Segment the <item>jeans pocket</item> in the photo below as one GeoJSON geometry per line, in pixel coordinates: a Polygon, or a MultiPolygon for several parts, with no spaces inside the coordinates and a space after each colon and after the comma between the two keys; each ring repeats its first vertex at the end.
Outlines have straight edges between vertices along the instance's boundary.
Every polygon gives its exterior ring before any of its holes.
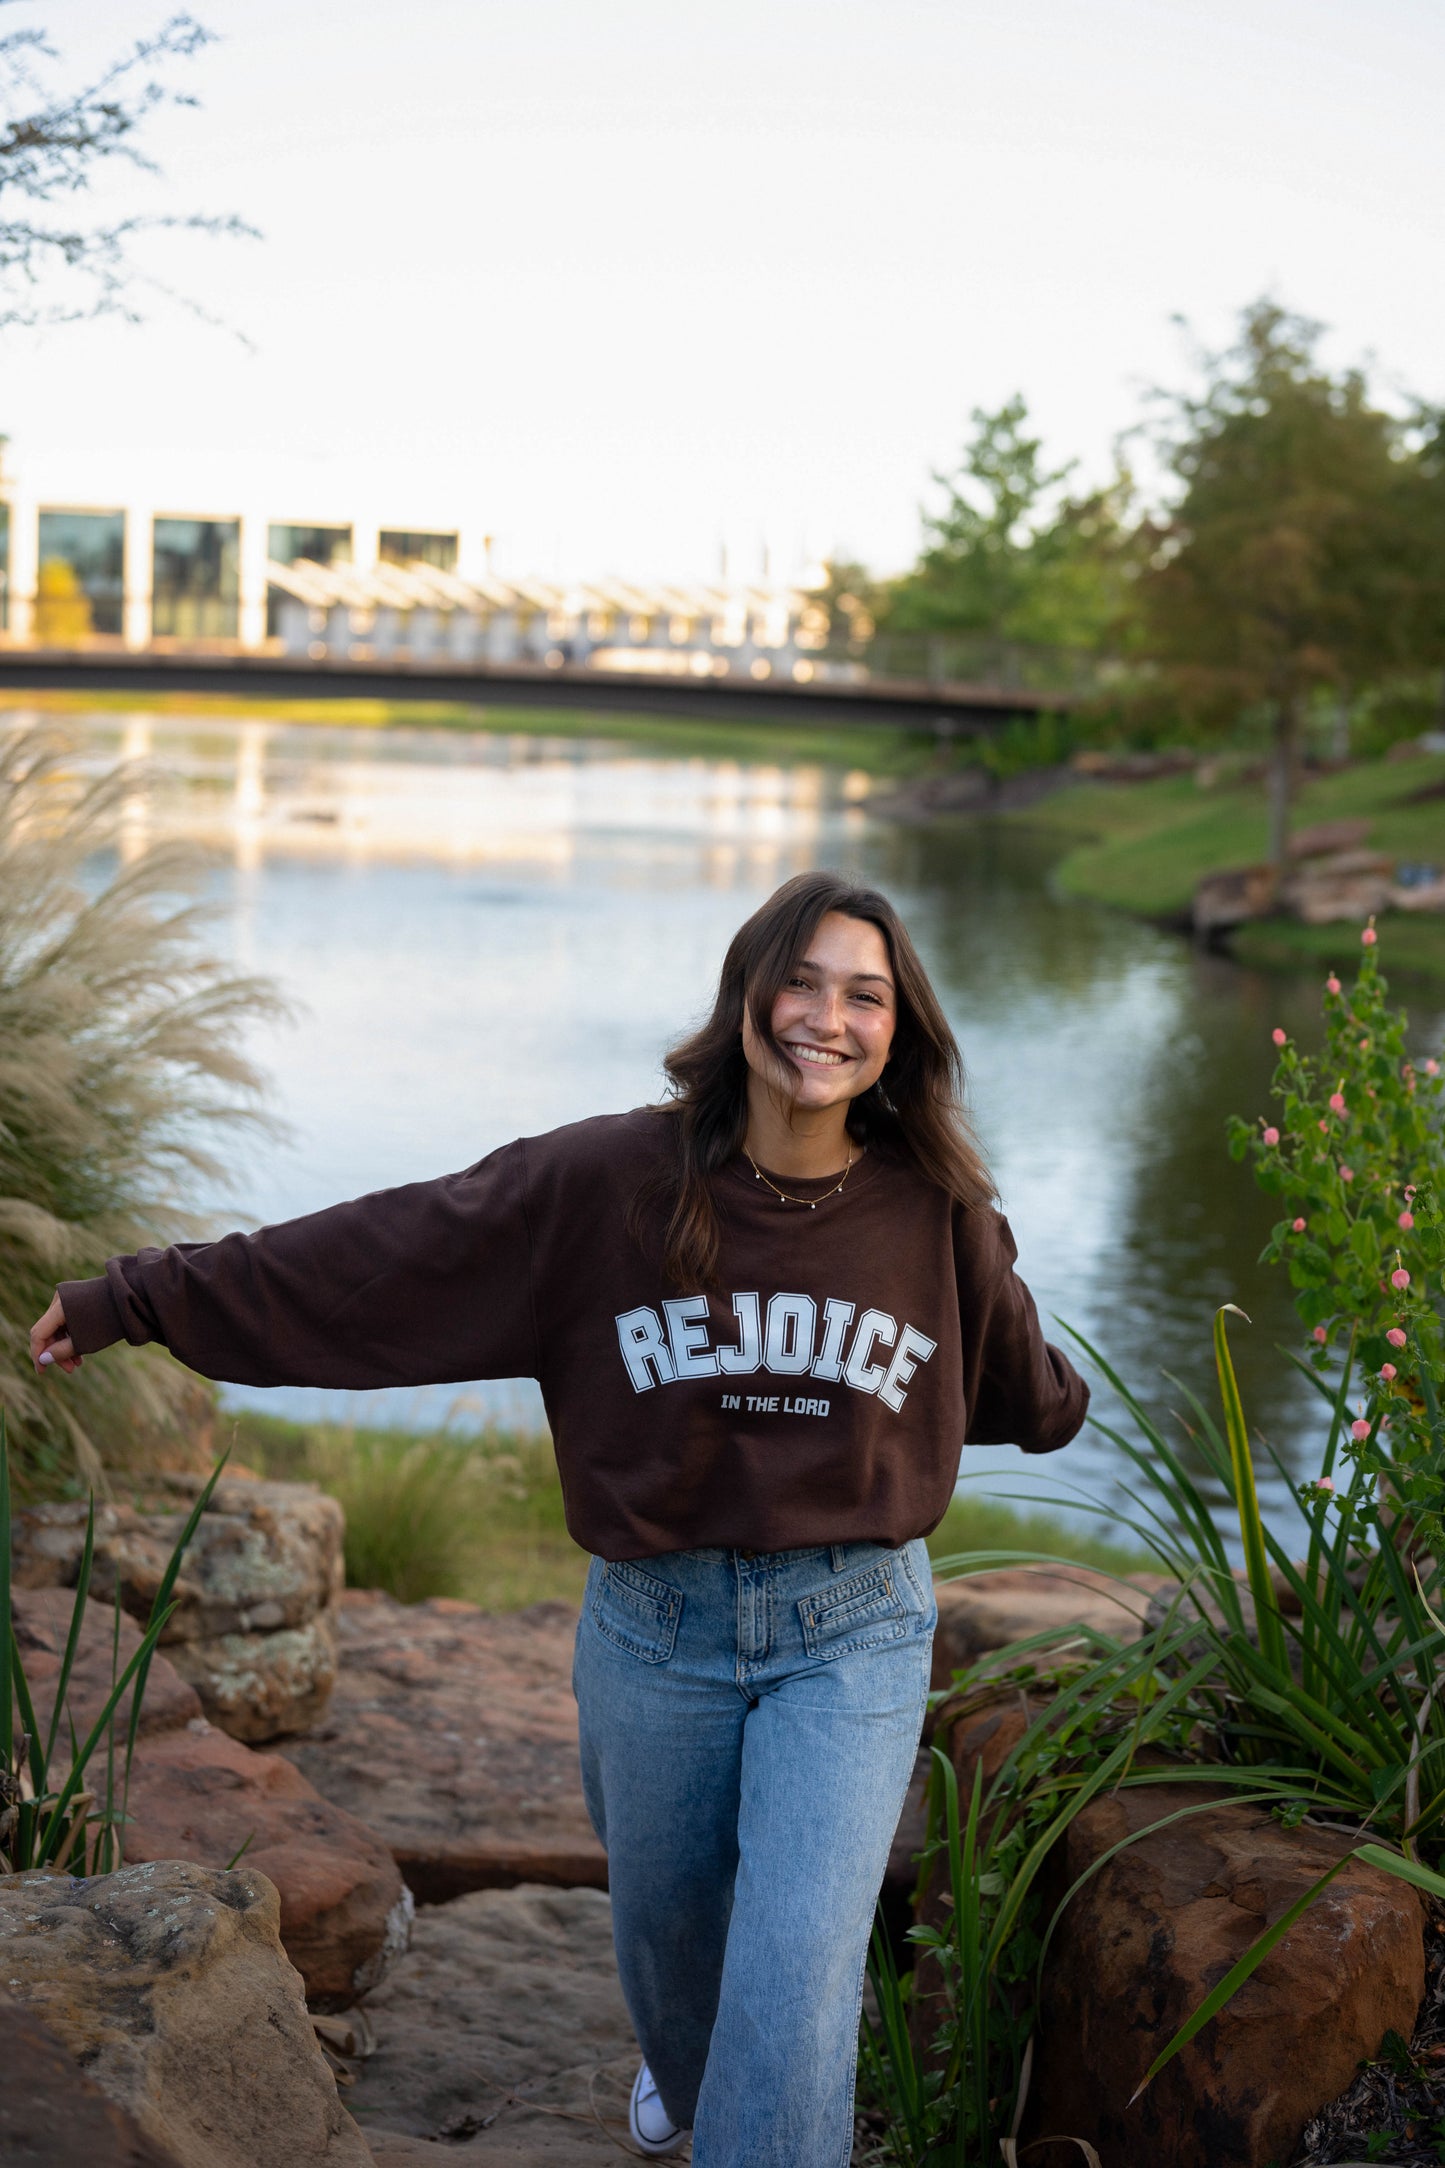
{"type": "Polygon", "coordinates": [[[591,1620],[602,1635],[643,1662],[653,1664],[665,1663],[672,1655],[683,1605],[681,1592],[631,1562],[608,1563],[594,1584],[589,1605],[591,1620]]]}
{"type": "Polygon", "coordinates": [[[798,1604],[805,1646],[811,1658],[825,1661],[908,1637],[915,1630],[910,1608],[896,1580],[896,1554],[848,1576],[830,1582],[798,1604]]]}

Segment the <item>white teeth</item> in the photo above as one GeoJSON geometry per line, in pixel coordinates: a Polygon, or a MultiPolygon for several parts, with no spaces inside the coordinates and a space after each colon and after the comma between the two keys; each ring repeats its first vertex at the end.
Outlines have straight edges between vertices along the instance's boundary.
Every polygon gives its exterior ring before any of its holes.
{"type": "Polygon", "coordinates": [[[789,1051],[800,1060],[816,1065],[828,1066],[841,1064],[846,1059],[843,1055],[790,1042],[789,1051]]]}

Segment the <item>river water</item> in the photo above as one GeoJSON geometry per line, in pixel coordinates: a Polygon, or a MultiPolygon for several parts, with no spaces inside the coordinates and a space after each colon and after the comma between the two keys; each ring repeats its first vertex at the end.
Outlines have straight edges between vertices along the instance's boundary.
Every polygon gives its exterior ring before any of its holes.
{"type": "MultiPolygon", "coordinates": [[[[1317,1400],[1275,1347],[1300,1338],[1283,1278],[1255,1264],[1273,1215],[1223,1146],[1226,1115],[1265,1109],[1275,1023],[1311,1043],[1318,1029],[1314,981],[1254,975],[1148,925],[1058,897],[1050,882],[1050,845],[1029,829],[983,822],[901,830],[867,814],[867,778],[822,768],[652,757],[601,740],[96,716],[82,727],[87,760],[99,768],[125,757],[150,763],[126,805],[123,852],[178,833],[212,846],[217,950],[280,983],[294,1017],[255,1030],[252,1045],[289,1138],[253,1148],[217,1215],[257,1222],[298,1214],[356,1192],[460,1168],[511,1137],[657,1097],[661,1048],[707,1006],[723,950],[738,921],[794,870],[829,863],[884,886],[905,914],[963,1045],[974,1112],[1040,1308],[1091,1340],[1156,1411],[1184,1405],[1167,1372],[1214,1404],[1210,1333],[1215,1306],[1232,1299],[1254,1319],[1234,1336],[1250,1421],[1302,1476],[1318,1448],[1317,1400]]],[[[415,1422],[541,1421],[536,1388],[518,1382],[350,1397],[228,1388],[227,1398],[292,1413],[415,1422]]],[[[1000,1450],[965,1457],[972,1478],[998,1494],[1117,1500],[1126,1473],[1116,1449],[1095,1431],[1043,1464],[1000,1450]]],[[[1286,1511],[1284,1483],[1261,1471],[1271,1510],[1286,1511]]],[[[1438,1015],[1417,1020],[1438,1041],[1438,1015]]]]}

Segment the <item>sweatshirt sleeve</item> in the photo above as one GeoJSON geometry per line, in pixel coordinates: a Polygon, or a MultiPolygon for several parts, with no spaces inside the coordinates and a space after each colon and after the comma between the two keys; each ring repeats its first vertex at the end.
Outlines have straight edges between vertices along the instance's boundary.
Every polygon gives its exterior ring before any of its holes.
{"type": "Polygon", "coordinates": [[[215,1380],[263,1386],[300,1385],[360,1389],[536,1374],[537,1362],[522,1146],[513,1143],[459,1174],[376,1193],[249,1234],[233,1233],[211,1243],[186,1243],[110,1259],[103,1278],[65,1283],[58,1289],[73,1342],[86,1355],[122,1338],[134,1345],[157,1340],[189,1367],[215,1380]]]}
{"type": "Polygon", "coordinates": [[[964,1340],[964,1381],[967,1413],[965,1443],[972,1444],[1014,1443],[1027,1452],[1047,1452],[1066,1445],[1081,1429],[1089,1403],[1089,1388],[1061,1351],[1044,1340],[1031,1292],[1014,1271],[1018,1251],[1007,1220],[994,1211],[958,1209],[955,1221],[955,1249],[964,1340]]]}

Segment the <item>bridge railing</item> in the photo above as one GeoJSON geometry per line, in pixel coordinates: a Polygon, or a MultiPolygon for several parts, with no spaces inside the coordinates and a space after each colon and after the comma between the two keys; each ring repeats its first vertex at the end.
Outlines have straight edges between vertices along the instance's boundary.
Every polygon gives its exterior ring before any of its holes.
{"type": "Polygon", "coordinates": [[[1109,661],[1087,651],[1057,646],[1028,645],[980,636],[879,631],[865,643],[828,645],[823,658],[860,667],[869,679],[920,683],[935,687],[958,684],[993,687],[1013,692],[1050,692],[1085,699],[1100,689],[1109,676],[1109,661]]]}

